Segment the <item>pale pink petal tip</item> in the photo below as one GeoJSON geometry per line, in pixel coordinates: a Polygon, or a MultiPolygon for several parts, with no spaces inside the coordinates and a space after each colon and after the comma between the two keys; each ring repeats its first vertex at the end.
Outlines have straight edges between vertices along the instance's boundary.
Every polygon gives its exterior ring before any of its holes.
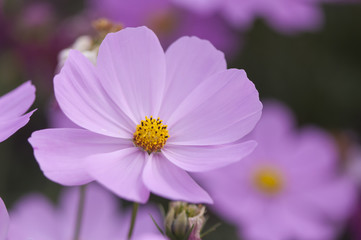
{"type": "Polygon", "coordinates": [[[147,202],[150,194],[149,190],[145,186],[142,179],[142,174],[145,163],[145,152],[139,151],[139,149],[134,147],[130,147],[128,148],[109,153],[93,155],[87,159],[87,169],[92,177],[119,196],[128,200],[143,203],[147,202]]]}
{"type": "Polygon", "coordinates": [[[29,108],[33,103],[35,99],[35,87],[31,83],[31,81],[27,81],[15,89],[1,97],[0,98],[0,142],[4,141],[29,122],[30,117],[35,110],[24,115],[23,115],[29,108]]]}
{"type": "Polygon", "coordinates": [[[167,147],[162,151],[165,157],[174,164],[183,169],[187,171],[194,172],[201,172],[208,171],[223,167],[233,163],[237,162],[252,153],[255,148],[256,148],[257,144],[255,141],[247,141],[243,142],[234,144],[234,143],[225,145],[205,146],[191,146],[175,145],[171,145],[167,147]]]}
{"type": "Polygon", "coordinates": [[[155,154],[149,157],[143,173],[143,180],[145,184],[151,192],[169,199],[176,200],[180,200],[188,202],[197,203],[205,203],[212,204],[213,201],[206,191],[199,186],[184,170],[174,165],[170,162],[161,154],[155,154]]]}

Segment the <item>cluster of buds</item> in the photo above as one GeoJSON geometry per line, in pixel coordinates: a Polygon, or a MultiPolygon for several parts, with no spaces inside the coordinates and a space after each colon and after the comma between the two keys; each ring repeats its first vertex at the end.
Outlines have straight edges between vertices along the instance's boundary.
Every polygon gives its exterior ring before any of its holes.
{"type": "Polygon", "coordinates": [[[201,205],[190,204],[183,202],[176,201],[178,202],[171,202],[169,206],[169,210],[166,217],[165,222],[165,226],[166,234],[170,240],[201,240],[201,231],[206,221],[205,214],[205,206],[201,205]]]}

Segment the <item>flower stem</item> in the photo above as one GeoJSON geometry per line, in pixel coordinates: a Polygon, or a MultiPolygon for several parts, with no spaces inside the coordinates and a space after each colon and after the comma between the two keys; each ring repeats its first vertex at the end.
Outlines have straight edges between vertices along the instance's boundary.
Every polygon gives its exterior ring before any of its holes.
{"type": "Polygon", "coordinates": [[[135,226],[135,222],[138,209],[139,205],[140,204],[135,202],[134,201],[133,206],[132,214],[130,227],[128,233],[128,240],[130,240],[132,236],[134,227],[135,226]]]}
{"type": "Polygon", "coordinates": [[[81,229],[83,220],[83,215],[85,203],[85,197],[86,189],[86,185],[82,185],[79,189],[79,196],[78,207],[77,212],[75,229],[74,234],[73,240],[79,240],[80,238],[81,229]]]}

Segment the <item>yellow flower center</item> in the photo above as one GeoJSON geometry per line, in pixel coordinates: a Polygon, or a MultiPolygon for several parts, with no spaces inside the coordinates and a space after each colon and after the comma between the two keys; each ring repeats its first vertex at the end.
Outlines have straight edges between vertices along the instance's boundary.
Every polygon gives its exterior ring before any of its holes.
{"type": "Polygon", "coordinates": [[[279,171],[276,169],[269,167],[264,167],[256,170],[253,177],[254,184],[258,190],[259,190],[264,193],[269,194],[274,194],[278,193],[282,190],[283,186],[283,180],[281,175],[279,171]]]}
{"type": "Polygon", "coordinates": [[[136,146],[142,148],[149,153],[160,151],[166,142],[169,137],[167,127],[168,126],[161,123],[163,122],[159,118],[155,119],[152,116],[149,118],[146,116],[136,128],[134,135],[133,141],[136,146]]]}

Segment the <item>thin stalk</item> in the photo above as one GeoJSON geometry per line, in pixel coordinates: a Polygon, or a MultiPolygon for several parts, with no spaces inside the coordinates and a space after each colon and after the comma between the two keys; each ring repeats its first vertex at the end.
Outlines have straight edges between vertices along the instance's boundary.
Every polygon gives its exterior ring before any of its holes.
{"type": "Polygon", "coordinates": [[[79,196],[78,207],[77,212],[75,229],[74,233],[73,240],[80,240],[80,236],[83,220],[83,214],[84,210],[85,202],[86,185],[82,185],[79,189],[79,196]]]}
{"type": "Polygon", "coordinates": [[[130,227],[128,233],[128,240],[130,240],[132,236],[135,224],[136,217],[139,205],[140,204],[135,202],[134,201],[133,206],[132,214],[130,227]]]}

